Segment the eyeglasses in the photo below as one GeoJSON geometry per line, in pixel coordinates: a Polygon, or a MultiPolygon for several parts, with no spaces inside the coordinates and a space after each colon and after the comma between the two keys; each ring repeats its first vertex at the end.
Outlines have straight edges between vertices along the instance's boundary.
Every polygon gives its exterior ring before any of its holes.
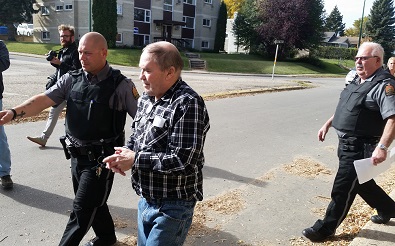
{"type": "Polygon", "coordinates": [[[71,37],[71,35],[61,35],[60,38],[66,38],[71,37]]]}
{"type": "Polygon", "coordinates": [[[365,61],[371,58],[377,57],[379,56],[362,56],[358,57],[355,57],[354,60],[357,61],[360,59],[361,61],[365,61]]]}

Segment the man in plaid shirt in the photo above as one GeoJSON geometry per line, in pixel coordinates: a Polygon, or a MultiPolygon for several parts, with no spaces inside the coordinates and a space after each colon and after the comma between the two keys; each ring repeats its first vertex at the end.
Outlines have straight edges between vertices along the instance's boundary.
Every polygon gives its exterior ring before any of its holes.
{"type": "Polygon", "coordinates": [[[126,170],[132,169],[132,185],[136,192],[141,198],[138,205],[138,245],[183,245],[192,222],[193,213],[196,202],[203,199],[203,181],[202,170],[204,163],[203,148],[207,132],[210,128],[207,110],[203,99],[180,78],[183,61],[176,47],[170,43],[162,41],[150,44],[143,50],[139,65],[141,69],[140,78],[144,85],[145,90],[138,104],[138,110],[132,125],[132,133],[126,147],[116,147],[114,155],[108,157],[103,160],[113,171],[125,175],[126,170]]]}

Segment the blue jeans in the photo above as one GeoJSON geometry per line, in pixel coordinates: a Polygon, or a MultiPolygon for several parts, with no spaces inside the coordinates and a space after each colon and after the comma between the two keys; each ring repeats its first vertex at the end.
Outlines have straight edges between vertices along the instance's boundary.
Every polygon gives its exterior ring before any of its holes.
{"type": "Polygon", "coordinates": [[[190,201],[178,199],[165,198],[163,199],[148,199],[148,201],[144,198],[140,198],[138,205],[138,246],[154,246],[173,245],[171,246],[183,245],[192,222],[194,208],[196,204],[195,200],[190,201]]]}
{"type": "MultiPolygon", "coordinates": [[[[9,175],[11,170],[11,159],[9,147],[7,140],[7,137],[5,133],[4,126],[0,126],[0,177],[2,177],[6,175],[9,175]]],[[[2,110],[2,99],[0,99],[0,110],[2,110]]]]}

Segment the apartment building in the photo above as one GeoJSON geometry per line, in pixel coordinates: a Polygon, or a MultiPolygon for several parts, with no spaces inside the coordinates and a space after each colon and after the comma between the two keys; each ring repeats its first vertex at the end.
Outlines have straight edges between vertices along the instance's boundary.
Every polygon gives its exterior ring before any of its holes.
{"type": "MultiPolygon", "coordinates": [[[[173,43],[178,47],[184,47],[199,50],[209,50],[213,49],[215,37],[216,27],[221,0],[117,0],[117,12],[118,16],[117,23],[117,45],[122,46],[142,46],[156,41],[165,40],[173,43]]],[[[76,30],[76,38],[80,37],[91,30],[89,26],[93,24],[93,20],[89,15],[90,11],[89,6],[95,0],[37,0],[33,7],[40,10],[38,13],[33,15],[34,33],[33,42],[48,43],[59,43],[59,37],[57,26],[61,24],[69,24],[74,26],[76,30]]]]}

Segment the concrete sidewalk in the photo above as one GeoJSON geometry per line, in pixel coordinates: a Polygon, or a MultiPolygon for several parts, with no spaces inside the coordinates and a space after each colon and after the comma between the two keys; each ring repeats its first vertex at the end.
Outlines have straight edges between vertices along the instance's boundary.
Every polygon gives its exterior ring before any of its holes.
{"type": "MultiPolygon", "coordinates": [[[[375,245],[386,246],[390,246],[395,245],[395,219],[391,219],[389,223],[384,225],[380,224],[376,224],[370,221],[366,224],[356,237],[349,245],[352,246],[368,246],[375,245]]],[[[392,191],[390,195],[395,200],[395,191],[392,191]]]]}

